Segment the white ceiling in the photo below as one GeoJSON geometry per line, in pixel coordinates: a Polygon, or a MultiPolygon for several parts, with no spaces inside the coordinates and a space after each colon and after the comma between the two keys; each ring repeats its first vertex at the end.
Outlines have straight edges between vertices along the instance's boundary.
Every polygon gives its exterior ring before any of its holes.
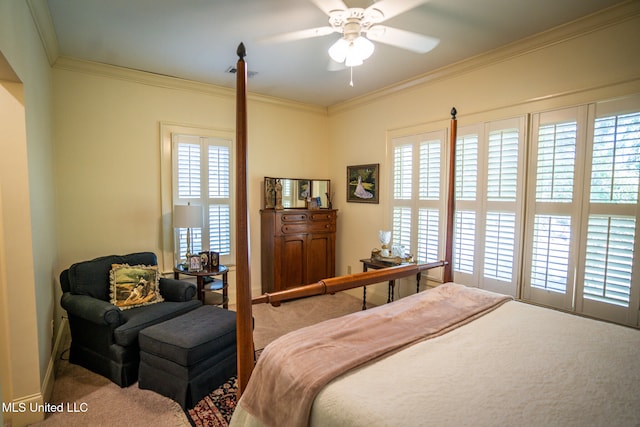
{"type": "MultiPolygon", "coordinates": [[[[340,36],[336,33],[317,38],[281,43],[264,43],[259,39],[287,32],[328,25],[327,15],[309,0],[47,0],[54,28],[60,55],[228,87],[235,87],[235,76],[225,71],[237,63],[236,49],[241,41],[246,45],[248,70],[258,72],[247,84],[251,92],[324,106],[329,106],[426,73],[436,69],[499,47],[617,4],[621,0],[430,0],[409,11],[385,21],[386,25],[438,38],[441,43],[433,50],[423,55],[378,43],[374,54],[361,66],[353,69],[354,88],[349,86],[349,69],[329,71],[328,47],[340,36]]],[[[346,0],[349,7],[368,7],[371,0],[346,0]]]]}

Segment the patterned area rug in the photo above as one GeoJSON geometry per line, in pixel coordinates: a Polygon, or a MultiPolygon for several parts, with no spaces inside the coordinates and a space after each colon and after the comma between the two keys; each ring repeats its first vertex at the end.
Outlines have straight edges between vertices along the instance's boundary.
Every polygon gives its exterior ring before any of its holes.
{"type": "MultiPolygon", "coordinates": [[[[196,404],[193,409],[189,409],[186,413],[187,417],[192,425],[196,427],[227,427],[235,409],[237,400],[237,377],[233,376],[211,393],[196,404]]],[[[255,350],[255,360],[257,360],[264,349],[255,350]]]]}
{"type": "Polygon", "coordinates": [[[196,404],[193,409],[189,409],[186,413],[192,425],[198,427],[226,427],[229,423],[234,410],[236,406],[237,377],[232,377],[211,393],[196,404]]]}

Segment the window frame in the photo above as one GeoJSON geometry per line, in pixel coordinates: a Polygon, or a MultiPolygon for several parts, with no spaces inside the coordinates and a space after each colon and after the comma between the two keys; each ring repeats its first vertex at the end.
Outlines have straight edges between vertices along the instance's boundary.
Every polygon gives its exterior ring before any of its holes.
{"type": "MultiPolygon", "coordinates": [[[[437,255],[439,260],[444,259],[444,246],[446,226],[446,194],[448,182],[446,174],[449,152],[448,148],[450,131],[448,127],[430,127],[426,129],[409,129],[388,134],[389,188],[388,230],[394,230],[394,212],[396,208],[405,208],[411,210],[410,241],[410,247],[405,249],[418,261],[418,240],[420,236],[418,229],[418,224],[420,220],[420,210],[438,210],[438,242],[437,255]],[[439,169],[439,193],[437,199],[432,198],[420,200],[419,196],[420,188],[420,148],[422,143],[435,141],[439,141],[440,148],[439,169]],[[409,199],[395,199],[394,177],[395,171],[395,148],[402,145],[411,145],[412,164],[411,177],[412,184],[409,199]]],[[[442,281],[442,269],[430,269],[423,273],[422,277],[426,276],[428,280],[442,281]]],[[[392,244],[397,242],[395,233],[392,233],[392,244]]]]}
{"type": "Polygon", "coordinates": [[[172,271],[176,264],[175,237],[176,231],[173,227],[174,185],[173,178],[174,174],[173,155],[173,147],[172,134],[178,134],[191,135],[225,140],[230,142],[230,181],[229,185],[230,219],[230,239],[231,251],[230,255],[221,256],[220,261],[223,265],[231,266],[235,265],[235,190],[236,168],[235,162],[236,150],[235,132],[233,130],[166,122],[160,122],[161,179],[161,199],[162,217],[161,221],[162,235],[162,248],[159,262],[164,272],[172,271]]]}
{"type": "MultiPolygon", "coordinates": [[[[522,233],[524,217],[524,189],[526,178],[526,147],[527,123],[526,116],[513,116],[515,117],[482,122],[458,127],[457,142],[473,135],[477,138],[475,196],[472,200],[469,196],[458,199],[458,187],[457,183],[454,220],[453,253],[453,272],[454,280],[459,283],[517,297],[520,291],[520,279],[522,244],[522,233]],[[490,137],[492,133],[515,128],[518,132],[516,193],[515,200],[510,201],[496,200],[489,200],[488,182],[489,178],[490,137]],[[514,239],[510,281],[485,276],[485,265],[487,253],[486,236],[488,214],[513,213],[514,239]],[[463,213],[468,218],[472,212],[474,217],[473,234],[474,238],[473,251],[474,266],[471,272],[466,272],[456,269],[458,248],[459,219],[463,213]]],[[[458,167],[458,160],[461,156],[457,146],[456,151],[456,182],[461,171],[458,167]]],[[[465,191],[469,191],[468,186],[465,191]]]]}

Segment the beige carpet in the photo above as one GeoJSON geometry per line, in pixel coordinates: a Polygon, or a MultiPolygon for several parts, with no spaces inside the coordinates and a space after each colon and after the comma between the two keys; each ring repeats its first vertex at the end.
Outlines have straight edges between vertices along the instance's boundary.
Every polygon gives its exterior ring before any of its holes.
{"type": "MultiPolygon", "coordinates": [[[[157,427],[190,426],[188,419],[178,404],[171,400],[151,391],[138,389],[137,383],[127,388],[121,388],[107,379],[78,366],[67,362],[68,353],[64,352],[58,364],[52,398],[50,403],[56,405],[61,403],[66,407],[86,409],[86,412],[66,412],[49,414],[43,421],[33,425],[40,426],[152,426],[157,427]]],[[[253,316],[255,320],[254,338],[255,348],[259,350],[278,337],[290,331],[327,319],[336,317],[360,310],[362,301],[345,293],[333,294],[287,302],[278,307],[265,304],[253,306],[253,316]]]]}

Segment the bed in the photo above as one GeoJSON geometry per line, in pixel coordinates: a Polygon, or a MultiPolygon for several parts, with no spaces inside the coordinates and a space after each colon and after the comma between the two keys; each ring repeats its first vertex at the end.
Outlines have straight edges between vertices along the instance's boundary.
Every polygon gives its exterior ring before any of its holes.
{"type": "MultiPolygon", "coordinates": [[[[431,264],[401,266],[325,280],[299,288],[252,298],[248,262],[248,224],[246,220],[246,71],[243,45],[238,50],[237,117],[238,171],[237,198],[238,219],[237,241],[238,255],[237,270],[238,370],[239,402],[231,422],[233,426],[273,426],[467,425],[640,425],[640,331],[514,301],[510,297],[451,283],[451,264],[453,217],[453,164],[455,153],[450,153],[447,234],[444,261],[431,264]],[[251,303],[278,303],[287,299],[324,294],[411,275],[429,268],[444,268],[445,284],[377,308],[320,323],[285,335],[267,346],[254,367],[251,303]]],[[[452,113],[451,141],[455,140],[455,109],[452,113]]]]}

